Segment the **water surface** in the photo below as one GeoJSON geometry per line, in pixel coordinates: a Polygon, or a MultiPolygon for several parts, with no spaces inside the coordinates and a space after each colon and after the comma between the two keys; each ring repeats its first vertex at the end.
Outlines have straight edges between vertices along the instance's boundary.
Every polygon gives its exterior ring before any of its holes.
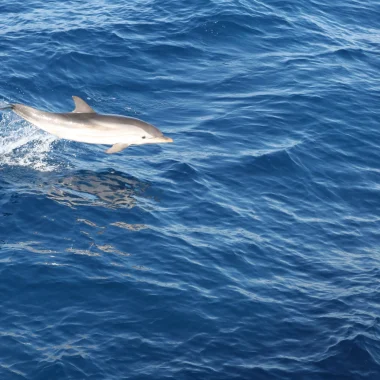
{"type": "Polygon", "coordinates": [[[0,3],[0,103],[21,103],[57,113],[73,110],[72,94],[82,97],[98,112],[135,116],[153,124],[176,141],[172,144],[131,147],[116,155],[103,154],[107,147],[58,140],[8,112],[1,113],[0,132],[0,375],[1,379],[308,379],[380,379],[380,336],[379,321],[380,155],[379,4],[373,1],[209,1],[66,1],[17,0],[0,3]]]}

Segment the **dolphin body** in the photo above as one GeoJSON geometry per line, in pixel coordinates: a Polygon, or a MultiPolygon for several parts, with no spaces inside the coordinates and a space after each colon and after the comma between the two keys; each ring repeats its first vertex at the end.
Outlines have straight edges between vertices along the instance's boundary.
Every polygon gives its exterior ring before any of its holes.
{"type": "Polygon", "coordinates": [[[83,100],[77,96],[73,96],[75,107],[74,111],[67,113],[52,113],[39,110],[20,104],[12,104],[8,107],[24,119],[41,129],[60,138],[86,143],[112,145],[110,149],[106,150],[106,153],[116,153],[121,151],[131,145],[136,145],[174,142],[171,138],[165,136],[157,128],[150,124],[138,119],[123,116],[113,115],[102,115],[97,113],[83,100]]]}

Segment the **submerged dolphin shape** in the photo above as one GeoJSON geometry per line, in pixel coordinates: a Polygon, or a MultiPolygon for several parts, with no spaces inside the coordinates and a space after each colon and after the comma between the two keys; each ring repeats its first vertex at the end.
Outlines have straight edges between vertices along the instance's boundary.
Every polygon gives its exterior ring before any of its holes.
{"type": "Polygon", "coordinates": [[[39,110],[20,104],[12,104],[8,107],[24,119],[41,129],[60,138],[86,143],[112,145],[112,147],[105,152],[107,153],[116,153],[121,151],[131,145],[136,145],[174,142],[171,138],[165,136],[157,128],[150,124],[138,119],[123,116],[113,115],[102,115],[97,113],[83,100],[77,96],[73,96],[75,107],[74,111],[67,113],[52,113],[39,110]]]}

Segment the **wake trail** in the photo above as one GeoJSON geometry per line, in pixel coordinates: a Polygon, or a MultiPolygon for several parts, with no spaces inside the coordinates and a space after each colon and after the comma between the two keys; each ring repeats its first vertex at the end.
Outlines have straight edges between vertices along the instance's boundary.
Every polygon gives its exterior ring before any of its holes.
{"type": "MultiPolygon", "coordinates": [[[[40,171],[52,171],[58,168],[49,157],[49,153],[56,138],[38,129],[25,121],[21,120],[16,115],[11,112],[4,112],[1,114],[0,129],[0,168],[5,165],[14,166],[24,166],[40,171]]],[[[10,105],[0,105],[0,110],[8,109],[10,105]]]]}

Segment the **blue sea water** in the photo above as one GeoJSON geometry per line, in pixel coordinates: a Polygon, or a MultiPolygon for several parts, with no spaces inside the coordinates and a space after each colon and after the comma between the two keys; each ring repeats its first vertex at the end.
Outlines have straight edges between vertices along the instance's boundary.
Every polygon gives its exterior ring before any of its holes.
{"type": "Polygon", "coordinates": [[[2,112],[0,126],[0,379],[292,379],[380,379],[380,3],[376,1],[251,0],[113,1],[1,0],[0,5],[0,104],[21,103],[52,112],[67,112],[73,109],[72,94],[82,97],[98,112],[128,115],[148,121],[174,139],[174,144],[131,147],[116,155],[103,154],[106,147],[56,139],[9,112],[2,112]]]}

